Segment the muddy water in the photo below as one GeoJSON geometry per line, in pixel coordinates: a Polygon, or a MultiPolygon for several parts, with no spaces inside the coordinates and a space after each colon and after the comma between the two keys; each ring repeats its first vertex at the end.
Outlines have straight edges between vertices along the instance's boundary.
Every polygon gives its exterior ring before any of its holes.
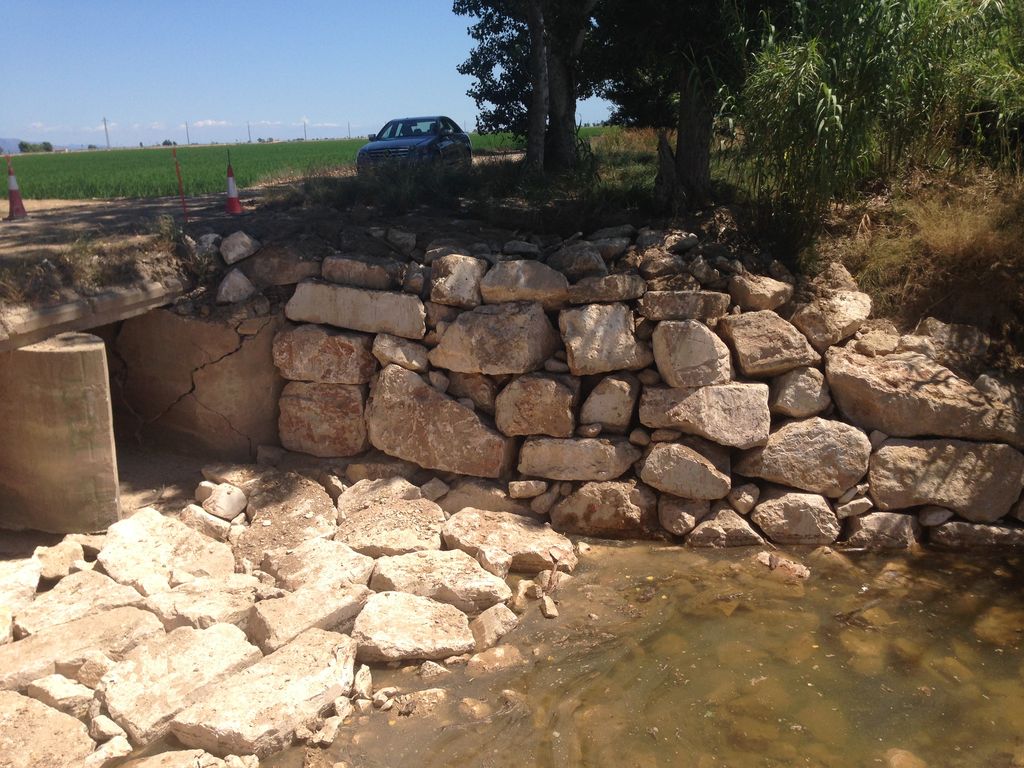
{"type": "Polygon", "coordinates": [[[798,557],[813,571],[807,582],[785,583],[745,552],[701,554],[676,548],[594,544],[571,583],[558,592],[560,618],[545,621],[534,604],[508,640],[526,650],[526,665],[471,681],[463,668],[439,681],[422,681],[412,670],[375,670],[375,685],[393,684],[405,691],[441,685],[450,690],[451,702],[430,714],[382,712],[350,720],[325,755],[294,749],[263,762],[276,768],[327,765],[343,760],[354,766],[515,766],[694,766],[698,768],[800,766],[905,766],[891,750],[907,750],[930,766],[999,768],[1024,765],[1024,563],[1020,557],[965,559],[962,555],[872,556],[804,553],[798,557]]]}

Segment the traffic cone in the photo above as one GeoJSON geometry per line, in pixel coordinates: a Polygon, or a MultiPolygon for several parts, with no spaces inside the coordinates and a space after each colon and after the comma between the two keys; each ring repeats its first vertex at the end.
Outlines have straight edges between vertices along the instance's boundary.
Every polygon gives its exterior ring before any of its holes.
{"type": "Polygon", "coordinates": [[[8,183],[9,215],[6,220],[13,220],[27,217],[27,213],[23,203],[22,198],[14,171],[11,162],[10,157],[6,155],[6,159],[8,174],[8,183]]]}
{"type": "Polygon", "coordinates": [[[229,214],[237,215],[243,213],[243,210],[239,199],[236,185],[232,167],[229,161],[227,168],[227,190],[228,198],[225,211],[229,214]]]}

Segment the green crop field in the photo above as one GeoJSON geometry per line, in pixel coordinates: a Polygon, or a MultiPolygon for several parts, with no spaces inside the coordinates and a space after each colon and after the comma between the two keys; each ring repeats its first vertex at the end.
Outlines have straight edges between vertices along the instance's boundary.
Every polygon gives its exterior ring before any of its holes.
{"type": "MultiPolygon", "coordinates": [[[[14,155],[13,162],[24,199],[69,199],[149,198],[177,195],[178,189],[171,147],[162,147],[14,155]]],[[[185,194],[189,196],[223,192],[226,187],[226,168],[229,150],[237,184],[243,188],[275,180],[322,174],[354,165],[356,153],[366,139],[347,139],[227,145],[176,147],[185,194]]],[[[521,149],[523,145],[509,134],[475,134],[471,135],[474,152],[485,154],[521,149]]],[[[600,134],[604,129],[595,127],[581,129],[581,136],[588,139],[600,134]]],[[[0,185],[0,197],[7,198],[6,185],[0,185]]]]}

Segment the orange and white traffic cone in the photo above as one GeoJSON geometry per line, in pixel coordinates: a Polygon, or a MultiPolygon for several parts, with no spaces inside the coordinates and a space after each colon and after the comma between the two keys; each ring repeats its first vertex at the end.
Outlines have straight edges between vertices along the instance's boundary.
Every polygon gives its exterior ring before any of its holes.
{"type": "Polygon", "coordinates": [[[23,203],[17,180],[11,162],[10,156],[6,156],[6,160],[8,173],[8,185],[9,215],[6,220],[13,220],[27,217],[27,213],[23,203]]]}
{"type": "Polygon", "coordinates": [[[228,197],[225,211],[229,214],[240,214],[244,212],[240,202],[233,172],[230,162],[227,167],[227,191],[228,197]]]}

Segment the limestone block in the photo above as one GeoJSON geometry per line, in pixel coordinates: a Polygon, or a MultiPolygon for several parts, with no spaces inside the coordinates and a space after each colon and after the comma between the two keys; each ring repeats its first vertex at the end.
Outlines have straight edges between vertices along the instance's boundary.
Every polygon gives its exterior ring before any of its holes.
{"type": "Polygon", "coordinates": [[[820,357],[797,328],[772,311],[764,310],[725,317],[718,323],[718,329],[734,350],[740,370],[744,375],[755,378],[776,376],[798,367],[813,366],[820,362],[820,357]]]}
{"type": "Polygon", "coordinates": [[[648,345],[635,339],[633,314],[625,304],[592,304],[562,311],[559,315],[559,326],[566,349],[570,371],[575,375],[588,375],[612,371],[646,368],[654,359],[648,345]]]}
{"type": "Polygon", "coordinates": [[[311,383],[294,381],[285,386],[279,402],[279,431],[282,446],[290,450],[322,457],[355,456],[369,448],[364,410],[365,404],[365,387],[352,385],[311,383]]]}
{"type": "Polygon", "coordinates": [[[377,367],[370,349],[374,339],[369,335],[346,331],[341,331],[324,326],[311,324],[303,324],[283,329],[275,335],[273,346],[274,363],[284,378],[291,380],[338,384],[364,384],[369,382],[377,367]]]}
{"type": "Polygon", "coordinates": [[[439,343],[429,354],[431,365],[463,373],[504,374],[519,374],[539,369],[560,345],[558,335],[548,320],[540,303],[534,302],[517,302],[482,306],[458,316],[442,335],[439,343]]]}
{"type": "Polygon", "coordinates": [[[310,281],[298,284],[294,294],[286,306],[285,313],[288,319],[298,322],[325,323],[336,327],[372,333],[383,332],[410,339],[421,339],[425,334],[425,312],[422,301],[416,296],[406,293],[371,290],[310,281]]]}

